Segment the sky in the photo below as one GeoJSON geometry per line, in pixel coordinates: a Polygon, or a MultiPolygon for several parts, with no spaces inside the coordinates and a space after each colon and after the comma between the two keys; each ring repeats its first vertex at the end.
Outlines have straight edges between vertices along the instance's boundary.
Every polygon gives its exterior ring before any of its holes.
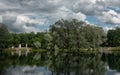
{"type": "Polygon", "coordinates": [[[49,25],[54,24],[57,20],[64,19],[66,20],[77,19],[80,21],[84,21],[90,24],[94,24],[103,27],[103,29],[107,31],[107,30],[112,29],[115,27],[120,25],[120,1],[118,0],[0,0],[0,22],[4,23],[8,27],[9,31],[14,32],[39,32],[44,31],[49,29],[49,25]]]}

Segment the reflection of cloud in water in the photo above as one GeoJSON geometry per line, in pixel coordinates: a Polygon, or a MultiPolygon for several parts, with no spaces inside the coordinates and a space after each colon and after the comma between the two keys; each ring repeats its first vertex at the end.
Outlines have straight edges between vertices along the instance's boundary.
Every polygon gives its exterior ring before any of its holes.
{"type": "Polygon", "coordinates": [[[11,67],[7,69],[6,75],[51,75],[51,73],[47,68],[43,67],[29,66],[17,66],[15,67],[11,67]]]}
{"type": "Polygon", "coordinates": [[[106,71],[105,75],[120,75],[120,73],[116,72],[118,71],[114,69],[110,69],[108,65],[106,63],[106,67],[105,65],[107,71],[106,71]]]}

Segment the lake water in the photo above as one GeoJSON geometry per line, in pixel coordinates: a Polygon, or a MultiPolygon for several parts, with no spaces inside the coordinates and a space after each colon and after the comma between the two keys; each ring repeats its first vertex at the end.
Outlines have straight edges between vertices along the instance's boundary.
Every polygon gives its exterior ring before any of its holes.
{"type": "Polygon", "coordinates": [[[11,53],[7,52],[0,52],[0,75],[120,75],[120,52],[113,52],[109,54],[93,53],[74,53],[62,53],[62,52],[57,54],[44,52],[32,52],[30,53],[26,56],[24,53],[20,56],[16,54],[12,55],[11,53]]]}

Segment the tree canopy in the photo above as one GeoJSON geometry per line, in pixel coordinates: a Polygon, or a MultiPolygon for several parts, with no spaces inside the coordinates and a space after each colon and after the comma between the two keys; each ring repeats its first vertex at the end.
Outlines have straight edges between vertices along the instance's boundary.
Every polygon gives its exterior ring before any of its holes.
{"type": "Polygon", "coordinates": [[[99,47],[100,45],[106,41],[106,35],[104,31],[101,27],[95,26],[87,25],[82,28],[82,33],[87,42],[88,47],[91,48],[99,47]]]}
{"type": "Polygon", "coordinates": [[[25,46],[25,44],[28,44],[28,46],[33,47],[35,46],[36,48],[36,43],[38,46],[38,42],[40,43],[40,47],[44,49],[49,48],[50,48],[50,46],[61,49],[75,50],[79,50],[81,48],[92,48],[99,47],[104,41],[105,43],[106,37],[106,35],[101,27],[96,26],[92,25],[90,25],[82,21],[79,21],[75,19],[71,20],[64,20],[62,19],[57,21],[52,25],[51,25],[48,32],[39,32],[36,34],[32,32],[30,33],[10,33],[9,32],[7,28],[4,24],[0,24],[0,37],[1,47],[6,47],[4,46],[11,44],[9,45],[19,46],[17,45],[22,44],[22,46],[25,46]],[[11,34],[12,34],[12,35],[13,40],[12,38],[10,41],[11,34]],[[9,42],[6,41],[8,41],[9,39],[9,42]]]}
{"type": "Polygon", "coordinates": [[[53,40],[54,45],[56,45],[61,49],[73,49],[88,48],[94,48],[99,46],[105,41],[106,37],[106,35],[101,27],[94,26],[86,24],[85,22],[79,21],[75,19],[71,20],[73,21],[63,20],[64,19],[57,21],[55,24],[51,25],[50,30],[51,34],[53,37],[54,42],[53,40]]]}
{"type": "Polygon", "coordinates": [[[108,46],[112,46],[112,47],[116,46],[120,46],[120,28],[118,27],[115,28],[117,29],[109,30],[107,36],[107,40],[108,46]]]}
{"type": "Polygon", "coordinates": [[[7,28],[4,24],[0,23],[0,48],[4,48],[7,47],[7,43],[12,39],[12,37],[7,28]]]}

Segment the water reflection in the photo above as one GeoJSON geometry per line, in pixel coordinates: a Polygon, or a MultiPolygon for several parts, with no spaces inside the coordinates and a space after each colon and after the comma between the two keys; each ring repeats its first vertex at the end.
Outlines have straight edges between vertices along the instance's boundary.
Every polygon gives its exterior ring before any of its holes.
{"type": "Polygon", "coordinates": [[[107,75],[120,75],[120,51],[113,51],[112,53],[108,54],[103,54],[102,56],[102,60],[107,63],[108,66],[107,71],[108,69],[107,75]]]}
{"type": "Polygon", "coordinates": [[[28,56],[24,55],[19,56],[17,55],[12,56],[11,53],[6,53],[0,52],[1,57],[0,58],[0,75],[4,73],[4,75],[17,75],[15,74],[24,75],[116,75],[120,70],[120,66],[119,68],[120,63],[119,59],[120,55],[118,52],[118,54],[114,53],[110,54],[104,54],[96,53],[98,54],[90,53],[80,53],[79,55],[75,53],[64,53],[62,52],[56,55],[45,52],[31,52],[28,56]],[[44,67],[41,67],[42,66],[44,67]]]}
{"type": "Polygon", "coordinates": [[[64,53],[57,55],[58,56],[54,57],[55,59],[52,58],[49,62],[50,66],[49,68],[50,68],[53,74],[54,75],[104,75],[105,71],[104,61],[103,63],[101,60],[101,55],[97,54],[99,55],[85,54],[83,53],[78,56],[76,55],[73,54],[75,53],[63,54],[64,53]]]}
{"type": "Polygon", "coordinates": [[[13,67],[13,66],[8,68],[6,72],[6,75],[51,75],[51,73],[47,68],[43,67],[36,67],[35,65],[33,66],[19,66],[13,67]]]}

